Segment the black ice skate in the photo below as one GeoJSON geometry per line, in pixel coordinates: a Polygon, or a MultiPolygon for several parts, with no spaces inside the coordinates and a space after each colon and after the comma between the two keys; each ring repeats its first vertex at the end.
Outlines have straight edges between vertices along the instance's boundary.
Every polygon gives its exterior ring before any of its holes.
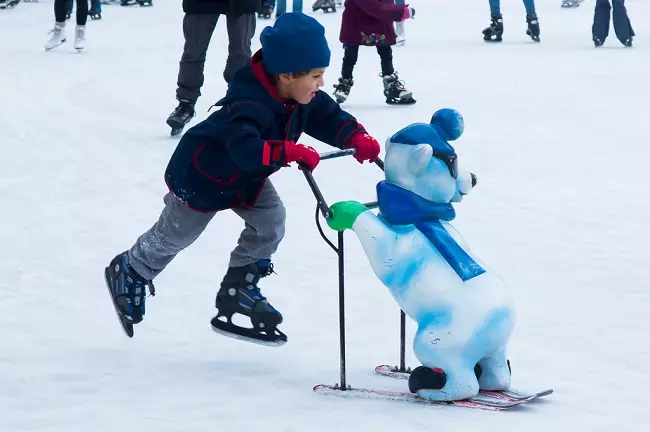
{"type": "Polygon", "coordinates": [[[137,4],[136,0],[121,0],[120,3],[121,6],[131,6],[137,4]]]}
{"type": "Polygon", "coordinates": [[[270,19],[272,15],[273,11],[273,9],[270,5],[266,4],[264,4],[260,13],[257,14],[258,18],[263,19],[270,19]]]}
{"type": "Polygon", "coordinates": [[[603,45],[605,40],[603,39],[601,39],[595,36],[593,36],[592,39],[595,47],[600,47],[603,45]]]}
{"type": "Polygon", "coordinates": [[[92,20],[101,20],[102,16],[101,15],[102,12],[100,0],[92,0],[91,2],[91,6],[89,10],[88,15],[92,20]]]}
{"type": "Polygon", "coordinates": [[[145,313],[146,288],[148,285],[151,297],[155,295],[155,289],[152,282],[144,279],[132,269],[128,261],[128,255],[125,251],[123,254],[117,255],[105,269],[105,279],[114,307],[123,329],[126,335],[131,338],[134,334],[133,325],[142,322],[145,313]]]}
{"type": "Polygon", "coordinates": [[[153,6],[153,0],[136,0],[138,4],[142,7],[148,7],[153,6]]]}
{"type": "Polygon", "coordinates": [[[412,105],[416,103],[416,101],[413,97],[411,92],[404,87],[404,82],[400,80],[396,71],[392,74],[382,76],[384,87],[384,94],[386,98],[386,103],[390,105],[412,105]]]}
{"type": "Polygon", "coordinates": [[[333,94],[336,100],[336,102],[340,104],[346,101],[349,95],[352,86],[353,86],[354,82],[352,78],[346,78],[340,77],[337,84],[334,85],[335,91],[333,94]]]}
{"type": "Polygon", "coordinates": [[[256,263],[241,267],[229,267],[216,298],[217,316],[211,320],[212,327],[215,332],[226,336],[268,346],[280,346],[287,342],[287,336],[276,328],[282,321],[282,316],[266,299],[261,293],[257,283],[261,278],[273,273],[273,267],[269,260],[261,260],[256,263]],[[232,323],[232,316],[237,313],[244,315],[250,318],[253,328],[242,327],[232,323]]]}
{"type": "Polygon", "coordinates": [[[171,136],[175,136],[181,133],[186,125],[188,124],[195,114],[194,103],[188,100],[181,99],[176,109],[171,113],[166,122],[172,129],[171,136]]]}
{"type": "Polygon", "coordinates": [[[8,1],[4,1],[0,2],[0,9],[11,9],[18,5],[19,4],[21,0],[6,0],[8,1]]]}
{"type": "Polygon", "coordinates": [[[331,13],[336,12],[336,5],[334,0],[316,0],[313,4],[311,9],[315,12],[319,10],[321,10],[326,13],[331,13]]]}
{"type": "Polygon", "coordinates": [[[502,37],[504,29],[503,26],[503,20],[502,15],[491,15],[491,23],[489,27],[483,30],[484,40],[487,42],[502,42],[502,37]]]}
{"type": "Polygon", "coordinates": [[[531,15],[527,15],[526,19],[528,27],[526,33],[532,40],[536,42],[540,42],[540,30],[538,18],[536,14],[531,15]]]}

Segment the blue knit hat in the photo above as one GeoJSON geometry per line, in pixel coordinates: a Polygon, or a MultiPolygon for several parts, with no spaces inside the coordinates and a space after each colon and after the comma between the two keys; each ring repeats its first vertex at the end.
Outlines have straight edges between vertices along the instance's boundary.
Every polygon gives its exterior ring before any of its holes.
{"type": "Polygon", "coordinates": [[[461,136],[464,130],[464,121],[462,116],[457,110],[446,108],[438,111],[433,115],[430,124],[420,123],[415,123],[408,126],[399,131],[391,137],[390,142],[410,145],[429,144],[435,152],[446,155],[455,155],[455,149],[446,142],[455,140],[461,136]]]}
{"type": "Polygon", "coordinates": [[[262,32],[260,38],[262,49],[262,62],[266,71],[271,74],[294,73],[319,68],[329,67],[331,53],[326,40],[324,27],[315,19],[302,13],[283,13],[275,22],[273,26],[267,26],[262,32]]]}

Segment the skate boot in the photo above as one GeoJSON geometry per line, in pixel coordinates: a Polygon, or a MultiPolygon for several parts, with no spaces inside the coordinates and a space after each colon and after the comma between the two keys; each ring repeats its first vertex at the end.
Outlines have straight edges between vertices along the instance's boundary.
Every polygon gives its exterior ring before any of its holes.
{"type": "Polygon", "coordinates": [[[171,136],[175,136],[181,133],[183,129],[190,121],[195,114],[195,110],[194,103],[188,100],[181,99],[176,109],[171,113],[166,122],[172,129],[171,136]]]}
{"type": "Polygon", "coordinates": [[[561,8],[574,8],[579,7],[582,0],[562,0],[561,8]]]}
{"type": "Polygon", "coordinates": [[[269,346],[280,346],[287,342],[287,336],[276,328],[282,321],[282,316],[276,309],[272,307],[261,293],[257,284],[260,279],[273,273],[273,267],[269,260],[259,260],[258,262],[242,267],[229,267],[216,298],[217,316],[212,319],[211,323],[213,330],[217,333],[230,337],[269,346]],[[232,323],[232,316],[236,313],[241,314],[250,318],[253,328],[242,327],[232,323]]]}
{"type": "Polygon", "coordinates": [[[489,27],[483,30],[484,40],[488,42],[502,42],[502,35],[504,30],[503,25],[503,19],[501,14],[496,15],[491,15],[491,23],[489,27]]]}
{"type": "Polygon", "coordinates": [[[625,47],[632,47],[633,45],[633,39],[631,36],[623,41],[622,42],[625,47]]]}
{"type": "Polygon", "coordinates": [[[105,279],[116,312],[124,331],[129,338],[134,336],[133,325],[141,322],[145,314],[145,308],[146,288],[148,285],[151,297],[155,295],[155,289],[152,282],[143,278],[132,269],[128,261],[128,255],[126,251],[124,253],[117,255],[105,269],[105,279]]]}
{"type": "Polygon", "coordinates": [[[404,87],[404,82],[400,80],[396,71],[392,74],[382,76],[384,87],[384,94],[386,98],[386,103],[390,105],[411,105],[416,103],[416,101],[413,97],[411,92],[404,87]]]}
{"type": "Polygon", "coordinates": [[[592,36],[592,39],[595,47],[601,47],[604,43],[605,40],[603,39],[601,39],[596,36],[592,36]]]}
{"type": "Polygon", "coordinates": [[[101,14],[102,13],[101,4],[99,0],[94,0],[92,3],[91,7],[88,14],[91,19],[94,20],[101,20],[102,17],[101,14]]]}
{"type": "Polygon", "coordinates": [[[540,30],[538,18],[536,14],[527,15],[526,19],[528,27],[526,33],[532,40],[536,42],[540,42],[540,30]]]}
{"type": "Polygon", "coordinates": [[[327,13],[331,13],[336,12],[336,5],[334,1],[335,0],[316,0],[313,4],[311,9],[315,12],[319,10],[323,10],[323,12],[327,13]]]}
{"type": "Polygon", "coordinates": [[[81,52],[85,47],[85,26],[81,26],[77,25],[75,31],[75,35],[74,48],[79,52],[81,52]]]}
{"type": "Polygon", "coordinates": [[[136,0],[137,3],[142,7],[148,7],[153,6],[153,0],[136,0]]]}
{"type": "Polygon", "coordinates": [[[0,9],[11,9],[18,5],[19,4],[21,0],[2,0],[4,1],[0,1],[0,9]]]}
{"type": "Polygon", "coordinates": [[[62,44],[66,41],[65,28],[65,22],[61,23],[55,23],[54,29],[49,32],[53,35],[49,39],[45,44],[45,50],[48,51],[62,44]]]}
{"type": "Polygon", "coordinates": [[[120,5],[123,6],[131,6],[136,4],[136,0],[120,0],[120,5]]]}
{"type": "Polygon", "coordinates": [[[346,78],[340,77],[337,84],[334,85],[335,91],[333,94],[336,100],[336,102],[340,104],[346,101],[349,95],[352,86],[353,86],[354,82],[352,78],[346,78]]]}
{"type": "Polygon", "coordinates": [[[272,15],[273,11],[273,8],[269,5],[265,3],[262,8],[262,11],[258,14],[258,18],[263,19],[270,19],[272,15]]]}

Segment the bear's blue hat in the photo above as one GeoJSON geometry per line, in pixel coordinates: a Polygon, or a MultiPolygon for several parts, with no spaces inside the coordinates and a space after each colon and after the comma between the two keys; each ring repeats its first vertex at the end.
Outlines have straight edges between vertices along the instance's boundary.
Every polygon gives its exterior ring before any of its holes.
{"type": "Polygon", "coordinates": [[[402,129],[391,137],[390,142],[410,145],[429,144],[435,152],[446,155],[455,155],[455,149],[446,141],[452,141],[461,136],[464,130],[464,121],[462,116],[457,110],[445,108],[437,111],[432,117],[430,124],[420,123],[414,123],[402,129]]]}
{"type": "Polygon", "coordinates": [[[293,73],[319,68],[325,68],[329,66],[331,53],[326,40],[324,27],[315,19],[302,13],[283,13],[275,22],[273,26],[267,26],[262,32],[260,38],[262,49],[262,62],[266,71],[270,74],[293,73]]]}

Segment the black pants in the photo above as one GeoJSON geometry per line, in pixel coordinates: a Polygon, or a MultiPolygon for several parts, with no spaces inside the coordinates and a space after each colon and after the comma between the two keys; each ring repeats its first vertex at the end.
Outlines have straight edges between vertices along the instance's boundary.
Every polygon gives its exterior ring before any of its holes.
{"type": "Polygon", "coordinates": [[[612,17],[616,36],[622,43],[635,35],[630,23],[625,5],[625,0],[611,0],[611,5],[609,0],[597,0],[595,9],[594,20],[592,31],[593,36],[603,41],[606,39],[609,33],[610,19],[610,11],[613,9],[612,17]]]}
{"type": "MultiPolygon", "coordinates": [[[[180,63],[177,85],[177,99],[183,99],[195,103],[201,94],[200,90],[204,82],[204,68],[208,47],[220,15],[216,14],[185,14],[183,21],[183,31],[185,39],[184,49],[180,63]]],[[[231,15],[226,15],[228,38],[228,55],[223,75],[225,81],[229,84],[237,70],[244,66],[250,61],[251,54],[251,40],[255,34],[256,20],[256,13],[247,13],[239,16],[231,15]]]]}
{"type": "MultiPolygon", "coordinates": [[[[346,46],[343,60],[342,71],[342,78],[353,78],[353,70],[358,58],[359,46],[346,46]]],[[[381,60],[382,75],[390,75],[394,73],[392,52],[392,48],[389,46],[377,46],[376,48],[381,60]]]]}
{"type": "MultiPolygon", "coordinates": [[[[76,21],[77,25],[85,25],[87,20],[88,14],[88,0],[76,0],[76,21]]],[[[66,0],[55,0],[54,3],[55,21],[58,23],[62,23],[66,21],[66,13],[68,1],[66,0]]]]}

